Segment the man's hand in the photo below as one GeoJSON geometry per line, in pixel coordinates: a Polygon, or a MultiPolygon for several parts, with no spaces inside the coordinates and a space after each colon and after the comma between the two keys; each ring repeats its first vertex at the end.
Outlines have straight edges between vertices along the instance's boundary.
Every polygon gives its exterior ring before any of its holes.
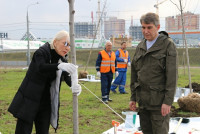
{"type": "Polygon", "coordinates": [[[124,59],[124,62],[127,63],[129,61],[126,59],[124,59]]]}
{"type": "Polygon", "coordinates": [[[170,106],[166,104],[162,104],[161,108],[161,112],[162,116],[165,116],[170,113],[171,106],[170,106]]]}
{"type": "Polygon", "coordinates": [[[128,66],[130,67],[131,66],[131,62],[128,62],[128,66]]]}
{"type": "Polygon", "coordinates": [[[130,110],[135,111],[136,111],[136,102],[135,101],[131,101],[130,100],[129,105],[130,110]]]}
{"type": "Polygon", "coordinates": [[[100,71],[97,71],[97,77],[99,77],[100,79],[101,75],[100,71]]]}
{"type": "Polygon", "coordinates": [[[117,70],[115,73],[115,77],[118,77],[119,73],[117,70]]]}

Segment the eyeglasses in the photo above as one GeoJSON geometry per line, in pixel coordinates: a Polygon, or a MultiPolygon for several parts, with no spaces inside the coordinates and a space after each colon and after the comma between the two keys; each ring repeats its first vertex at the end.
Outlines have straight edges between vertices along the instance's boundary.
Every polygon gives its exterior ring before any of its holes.
{"type": "Polygon", "coordinates": [[[65,46],[70,48],[70,43],[66,42],[65,45],[65,46]]]}

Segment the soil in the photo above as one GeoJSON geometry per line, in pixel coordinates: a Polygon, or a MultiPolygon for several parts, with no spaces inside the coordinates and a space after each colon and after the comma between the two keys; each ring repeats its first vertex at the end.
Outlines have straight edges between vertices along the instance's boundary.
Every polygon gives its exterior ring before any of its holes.
{"type": "MultiPolygon", "coordinates": [[[[195,92],[200,93],[200,84],[199,84],[195,82],[193,82],[192,85],[193,92],[195,92]]],[[[189,85],[188,85],[186,86],[185,87],[185,88],[189,88],[189,85]]]]}
{"type": "Polygon", "coordinates": [[[196,115],[192,112],[187,111],[183,111],[183,110],[179,108],[175,108],[173,105],[171,108],[171,112],[170,116],[173,117],[200,117],[200,113],[196,113],[196,115]],[[186,113],[182,114],[183,112],[187,112],[187,115],[186,113]]]}
{"type": "MultiPolygon", "coordinates": [[[[174,108],[176,107],[172,106],[171,111],[171,117],[200,117],[200,113],[196,113],[196,115],[194,115],[194,113],[187,111],[183,111],[183,110],[179,108],[174,108]],[[184,112],[187,112],[187,114],[183,113],[185,114],[180,114],[184,112]]],[[[200,93],[200,84],[199,84],[195,82],[193,82],[192,85],[193,92],[198,93],[200,93]]],[[[185,88],[189,88],[189,85],[186,85],[185,88]]]]}

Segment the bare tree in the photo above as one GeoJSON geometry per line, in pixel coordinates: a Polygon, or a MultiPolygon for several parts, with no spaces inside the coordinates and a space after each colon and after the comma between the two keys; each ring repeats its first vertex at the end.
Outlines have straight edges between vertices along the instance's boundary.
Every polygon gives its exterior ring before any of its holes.
{"type": "MultiPolygon", "coordinates": [[[[71,59],[73,64],[76,64],[76,51],[75,46],[74,31],[74,13],[75,15],[74,4],[75,0],[68,0],[69,4],[69,18],[70,16],[69,21],[70,35],[71,51],[71,59]]],[[[79,129],[78,114],[78,98],[77,93],[73,93],[73,134],[79,134],[79,129]]]]}
{"type": "Polygon", "coordinates": [[[177,4],[176,4],[171,0],[170,0],[178,9],[181,13],[181,18],[182,26],[183,38],[183,42],[185,45],[186,51],[186,55],[188,70],[189,84],[190,91],[192,94],[192,88],[191,79],[190,66],[189,59],[188,48],[186,38],[184,24],[184,18],[183,13],[182,0],[179,0],[180,7],[179,8],[177,4]]]}

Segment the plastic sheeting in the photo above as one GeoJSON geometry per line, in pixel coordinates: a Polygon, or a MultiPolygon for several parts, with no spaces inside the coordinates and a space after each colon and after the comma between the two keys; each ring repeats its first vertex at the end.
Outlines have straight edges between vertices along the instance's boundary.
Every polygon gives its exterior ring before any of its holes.
{"type": "MultiPolygon", "coordinates": [[[[190,123],[181,123],[176,133],[177,134],[189,134],[189,133],[191,130],[196,130],[196,131],[193,131],[191,134],[200,134],[200,123],[200,117],[192,117],[187,119],[191,120],[188,122],[190,123]],[[198,130],[199,130],[198,132],[197,129],[198,130]]],[[[137,129],[140,125],[139,124],[139,116],[137,115],[136,119],[136,123],[135,128],[130,129],[126,129],[125,126],[125,124],[123,123],[118,127],[116,128],[118,129],[117,134],[134,134],[135,131],[137,131],[137,129]]],[[[173,132],[175,128],[178,123],[178,121],[173,118],[171,118],[170,121],[170,125],[169,134],[173,132]]],[[[108,130],[102,133],[103,134],[114,134],[114,129],[113,127],[108,130]]]]}

